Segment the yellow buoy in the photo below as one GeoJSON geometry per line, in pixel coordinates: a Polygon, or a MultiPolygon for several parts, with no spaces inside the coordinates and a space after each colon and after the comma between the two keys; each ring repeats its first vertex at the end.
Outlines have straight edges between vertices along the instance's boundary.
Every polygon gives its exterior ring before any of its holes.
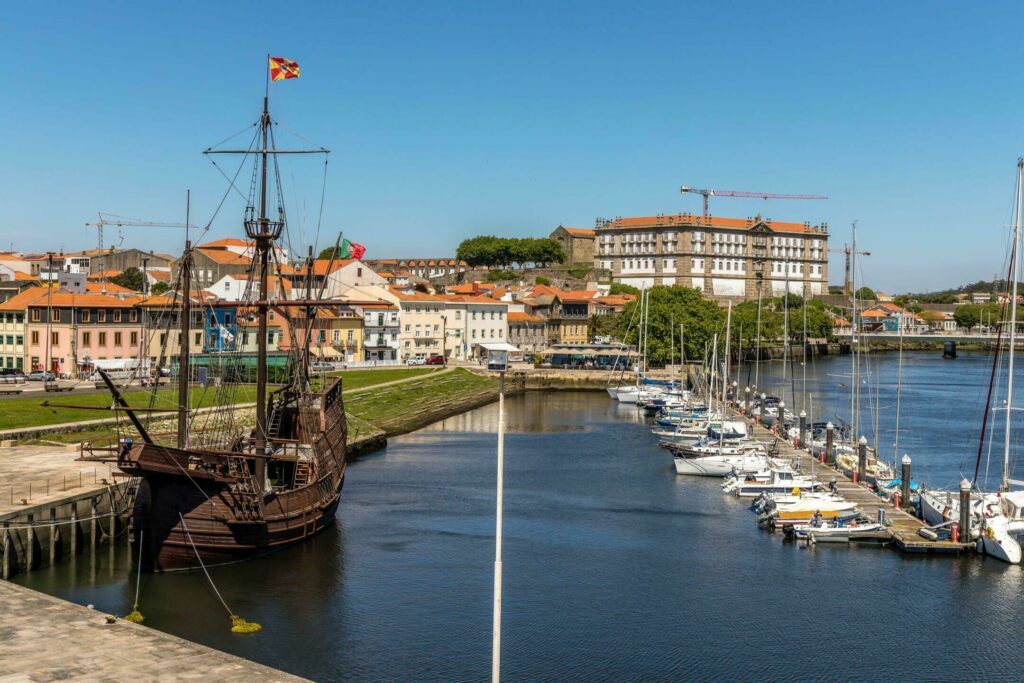
{"type": "Polygon", "coordinates": [[[242,618],[231,614],[231,619],[232,625],[231,630],[233,633],[248,634],[259,632],[261,630],[261,626],[257,623],[253,622],[249,622],[242,618]]]}

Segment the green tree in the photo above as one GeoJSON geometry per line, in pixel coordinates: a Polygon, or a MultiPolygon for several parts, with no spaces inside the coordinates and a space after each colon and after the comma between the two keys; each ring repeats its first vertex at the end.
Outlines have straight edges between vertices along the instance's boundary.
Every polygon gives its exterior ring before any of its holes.
{"type": "Polygon", "coordinates": [[[616,338],[620,331],[621,321],[621,314],[617,313],[609,313],[602,315],[595,315],[591,316],[588,326],[588,331],[591,337],[595,337],[599,336],[616,338]]]}
{"type": "Polygon", "coordinates": [[[979,323],[980,318],[979,311],[979,307],[973,304],[967,304],[957,307],[954,313],[954,319],[958,326],[966,329],[969,331],[979,323]]]}
{"type": "Polygon", "coordinates": [[[856,291],[855,295],[858,300],[865,301],[876,301],[877,297],[876,293],[871,289],[867,287],[862,287],[856,291]]]}
{"type": "Polygon", "coordinates": [[[146,278],[142,271],[135,267],[129,267],[119,274],[110,278],[112,283],[140,292],[144,289],[146,278]]]}
{"type": "Polygon", "coordinates": [[[551,283],[550,278],[543,276],[537,276],[535,279],[535,284],[540,285],[550,285],[551,283]]]}
{"type": "Polygon", "coordinates": [[[609,289],[609,294],[611,295],[632,294],[638,296],[641,294],[641,290],[633,286],[621,283],[612,282],[609,289]]]}
{"type": "Polygon", "coordinates": [[[530,263],[541,266],[552,263],[563,263],[566,257],[560,243],[547,238],[506,238],[489,235],[482,235],[463,240],[456,251],[456,257],[473,267],[486,266],[491,267],[515,265],[523,266],[530,263]]]}
{"type": "MultiPolygon", "coordinates": [[[[668,363],[672,356],[678,359],[679,325],[683,326],[684,344],[688,360],[703,358],[705,350],[715,334],[719,335],[720,346],[724,347],[724,334],[725,312],[715,303],[704,298],[699,290],[672,285],[668,286],[655,286],[649,290],[649,316],[647,324],[648,358],[651,363],[657,365],[668,363]],[[674,336],[675,348],[672,343],[674,336]]],[[[627,304],[620,318],[618,337],[631,345],[638,342],[639,299],[627,304]]]]}
{"type": "Polygon", "coordinates": [[[165,282],[160,281],[154,284],[150,289],[150,294],[155,296],[160,295],[166,293],[170,289],[169,285],[165,282]]]}
{"type": "Polygon", "coordinates": [[[318,260],[330,260],[334,255],[335,251],[335,247],[331,246],[333,247],[328,247],[322,250],[317,257],[318,260]]]}

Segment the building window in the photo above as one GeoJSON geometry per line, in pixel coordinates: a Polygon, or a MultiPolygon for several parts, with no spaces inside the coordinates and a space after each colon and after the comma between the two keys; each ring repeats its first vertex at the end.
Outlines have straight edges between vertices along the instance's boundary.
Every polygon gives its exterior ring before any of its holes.
{"type": "Polygon", "coordinates": [[[133,347],[134,346],[138,344],[138,332],[131,332],[130,335],[130,343],[133,347]]]}
{"type": "Polygon", "coordinates": [[[39,343],[39,332],[37,331],[32,331],[31,334],[31,344],[34,345],[38,345],[39,343]]]}
{"type": "Polygon", "coordinates": [[[98,322],[102,323],[106,322],[106,309],[100,309],[97,313],[97,318],[98,322]]]}
{"type": "Polygon", "coordinates": [[[107,342],[107,332],[98,332],[98,342],[99,346],[106,346],[107,342]]]}
{"type": "Polygon", "coordinates": [[[139,321],[138,320],[138,311],[134,310],[130,310],[129,318],[130,322],[134,323],[139,321]]]}
{"type": "Polygon", "coordinates": [[[123,337],[121,332],[115,332],[114,335],[114,345],[117,346],[121,346],[122,344],[123,337]]]}
{"type": "Polygon", "coordinates": [[[60,309],[53,309],[52,314],[52,321],[54,322],[58,322],[58,324],[61,320],[61,313],[60,309]]]}
{"type": "Polygon", "coordinates": [[[81,319],[84,324],[90,322],[90,309],[83,309],[81,312],[81,319]]]}
{"type": "Polygon", "coordinates": [[[116,323],[120,323],[122,319],[122,312],[119,310],[115,310],[113,313],[113,321],[116,323]]]}
{"type": "Polygon", "coordinates": [[[59,332],[55,331],[51,332],[51,344],[55,346],[59,345],[59,332]]]}
{"type": "Polygon", "coordinates": [[[195,342],[194,342],[197,346],[202,344],[202,332],[196,332],[194,336],[195,342]]]}

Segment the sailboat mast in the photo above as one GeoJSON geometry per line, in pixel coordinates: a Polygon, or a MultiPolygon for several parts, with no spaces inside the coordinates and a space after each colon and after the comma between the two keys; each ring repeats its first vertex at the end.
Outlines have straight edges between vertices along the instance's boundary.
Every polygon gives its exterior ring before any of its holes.
{"type": "MultiPolygon", "coordinates": [[[[189,443],[188,434],[190,401],[189,397],[190,347],[189,341],[191,334],[191,287],[192,253],[191,241],[186,239],[184,255],[181,264],[182,304],[181,336],[179,347],[178,399],[177,432],[177,447],[183,449],[188,448],[189,443]]],[[[186,221],[184,225],[189,226],[190,212],[190,192],[188,192],[186,203],[186,221]]]]}
{"type": "Polygon", "coordinates": [[[857,317],[856,284],[856,221],[854,221],[851,228],[852,234],[851,238],[852,246],[850,257],[851,261],[851,276],[852,280],[851,289],[851,365],[850,410],[850,424],[853,429],[852,439],[856,441],[859,430],[859,420],[857,416],[857,395],[859,391],[859,382],[856,347],[858,327],[857,317]]]}
{"type": "Polygon", "coordinates": [[[760,355],[761,329],[761,316],[762,294],[763,281],[760,281],[758,288],[757,310],[756,321],[756,339],[754,377],[754,384],[755,390],[759,385],[759,368],[761,360],[760,355]]]}
{"type": "MultiPolygon", "coordinates": [[[[783,346],[782,387],[780,394],[784,402],[785,389],[787,378],[787,366],[789,362],[789,309],[788,305],[789,287],[789,260],[784,261],[785,273],[785,289],[783,299],[784,314],[783,337],[783,346]]],[[[784,415],[780,415],[780,421],[784,424],[784,415]]],[[[795,408],[795,397],[790,398],[794,399],[791,405],[795,408]]]]}
{"type": "Polygon", "coordinates": [[[1004,443],[1004,463],[1002,481],[1002,489],[1007,491],[1009,483],[1009,460],[1011,433],[1011,420],[1013,401],[1013,379],[1015,350],[1017,285],[1019,277],[1022,187],[1024,179],[1024,159],[1018,159],[1017,166],[1017,178],[1015,204],[1014,240],[1011,252],[1012,256],[1011,277],[1010,316],[1008,356],[1006,409],[1004,443]]]}
{"type": "Polygon", "coordinates": [[[729,387],[728,379],[729,375],[730,354],[731,332],[732,302],[729,300],[727,311],[726,336],[724,353],[723,376],[721,391],[722,391],[722,398],[723,420],[725,419],[725,410],[727,394],[729,387]]]}

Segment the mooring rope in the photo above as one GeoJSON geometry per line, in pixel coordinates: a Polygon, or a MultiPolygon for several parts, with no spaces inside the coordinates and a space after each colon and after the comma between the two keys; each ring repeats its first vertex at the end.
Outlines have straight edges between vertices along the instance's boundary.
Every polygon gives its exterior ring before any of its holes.
{"type": "Polygon", "coordinates": [[[124,617],[125,620],[135,623],[143,623],[144,617],[138,609],[139,603],[141,576],[142,556],[144,533],[144,529],[139,529],[139,549],[137,565],[137,574],[135,590],[135,597],[132,611],[124,617]]]}
{"type": "Polygon", "coordinates": [[[235,633],[254,633],[261,630],[261,626],[253,622],[248,622],[244,619],[235,615],[226,603],[217,588],[206,568],[196,547],[182,515],[179,511],[179,518],[191,546],[201,567],[215,594],[220,602],[227,612],[232,623],[231,631],[235,633]]]}

